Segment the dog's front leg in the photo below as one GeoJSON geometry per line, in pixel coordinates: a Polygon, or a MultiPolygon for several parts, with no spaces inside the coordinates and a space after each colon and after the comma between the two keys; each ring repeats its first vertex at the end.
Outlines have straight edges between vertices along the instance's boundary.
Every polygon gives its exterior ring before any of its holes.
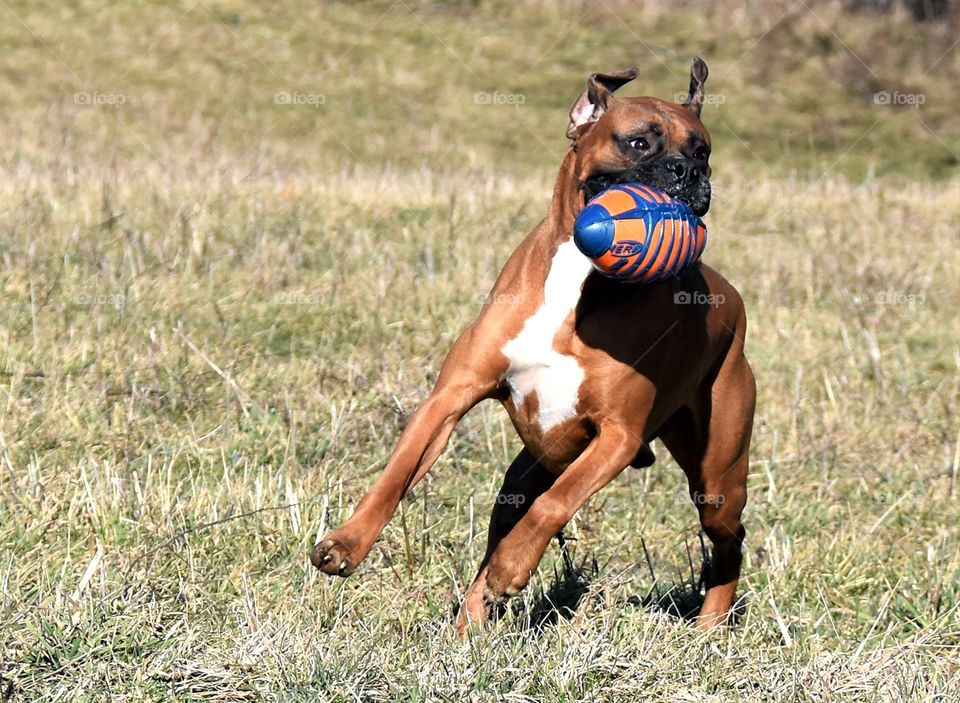
{"type": "Polygon", "coordinates": [[[397,509],[401,500],[426,474],[442,452],[457,423],[476,403],[494,393],[501,372],[494,360],[485,359],[473,340],[476,335],[471,327],[457,342],[445,361],[436,385],[428,398],[411,417],[382,474],[362,499],[349,519],[323,537],[311,551],[311,562],[326,574],[348,576],[366,555],[397,509]]]}
{"type": "Polygon", "coordinates": [[[316,544],[311,553],[312,564],[328,574],[347,576],[359,565],[395,512],[401,500],[427,473],[444,448],[456,424],[474,403],[472,396],[464,389],[450,387],[436,390],[411,418],[383,473],[360,501],[351,517],[316,544]]]}
{"type": "Polygon", "coordinates": [[[496,548],[488,564],[484,599],[489,604],[496,603],[519,592],[528,582],[550,541],[570,520],[589,498],[621,472],[636,455],[643,441],[620,424],[610,423],[600,427],[598,434],[587,448],[534,503],[496,548]]]}

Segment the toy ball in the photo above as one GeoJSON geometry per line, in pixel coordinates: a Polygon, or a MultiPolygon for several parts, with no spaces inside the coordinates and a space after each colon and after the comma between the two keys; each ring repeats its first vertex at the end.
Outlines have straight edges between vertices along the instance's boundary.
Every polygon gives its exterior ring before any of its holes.
{"type": "Polygon", "coordinates": [[[618,184],[605,190],[588,202],[575,221],[574,240],[580,251],[589,258],[600,273],[621,282],[649,284],[664,280],[683,271],[699,259],[707,244],[707,230],[701,219],[684,203],[658,190],[642,184],[618,184]]]}

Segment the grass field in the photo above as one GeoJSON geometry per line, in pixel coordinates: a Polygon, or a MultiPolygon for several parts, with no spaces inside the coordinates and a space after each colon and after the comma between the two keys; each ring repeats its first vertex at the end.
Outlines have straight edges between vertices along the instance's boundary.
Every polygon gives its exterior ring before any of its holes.
{"type": "Polygon", "coordinates": [[[902,15],[850,14],[830,2],[721,3],[711,11],[664,2],[264,3],[207,0],[140,4],[1,0],[0,148],[0,700],[354,701],[951,701],[960,698],[960,143],[956,24],[918,24],[902,15]],[[414,492],[355,577],[335,581],[315,575],[306,554],[320,531],[342,520],[384,463],[408,415],[427,392],[448,346],[477,312],[503,261],[543,214],[563,150],[567,111],[589,72],[639,64],[642,77],[623,92],[671,98],[684,89],[691,55],[707,58],[715,97],[703,110],[715,144],[711,243],[704,258],[739,287],[751,317],[747,348],[759,386],[739,623],[703,636],[673,612],[695,601],[703,554],[681,473],[661,448],[654,468],[625,473],[585,507],[567,531],[572,572],[553,545],[528,591],[499,623],[465,643],[452,632],[452,611],[482,554],[487,513],[518,442],[502,409],[483,404],[467,417],[429,478],[414,492]],[[578,607],[551,615],[545,594],[578,607]]]}

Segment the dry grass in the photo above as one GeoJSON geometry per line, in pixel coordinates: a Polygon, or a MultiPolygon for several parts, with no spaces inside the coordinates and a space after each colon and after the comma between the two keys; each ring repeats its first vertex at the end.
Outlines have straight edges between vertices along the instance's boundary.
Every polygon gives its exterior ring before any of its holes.
{"type": "MultiPolygon", "coordinates": [[[[0,319],[0,700],[613,700],[952,700],[960,696],[960,334],[958,330],[960,182],[949,148],[957,134],[936,121],[948,98],[918,113],[937,132],[902,136],[917,148],[908,181],[884,141],[919,116],[864,105],[831,83],[821,121],[865,109],[864,139],[838,131],[813,150],[816,115],[794,116],[793,93],[764,108],[789,144],[770,143],[749,105],[713,106],[718,190],[706,259],[738,285],[750,311],[749,353],[760,382],[741,617],[735,629],[704,637],[650,600],[693,597],[701,560],[695,512],[686,499],[679,470],[663,454],[653,469],[626,473],[581,511],[568,533],[580,572],[572,578],[552,547],[529,594],[489,631],[461,644],[450,628],[452,610],[482,553],[486,512],[518,441],[499,407],[483,405],[468,417],[431,476],[407,503],[358,574],[345,582],[317,577],[306,558],[317,532],[343,519],[381,465],[458,331],[473,318],[504,259],[545,210],[562,138],[564,110],[587,70],[617,63],[635,37],[616,30],[625,4],[607,2],[562,39],[571,19],[548,3],[451,11],[395,9],[382,26],[373,23],[388,6],[320,8],[258,7],[238,2],[148,8],[15,5],[32,35],[3,8],[2,42],[16,58],[1,76],[11,90],[0,189],[0,283],[6,297],[0,319]],[[539,50],[547,59],[500,90],[527,94],[523,108],[476,106],[472,92],[497,88],[502,65],[527,67],[539,50]],[[274,106],[274,92],[308,89],[308,75],[330,69],[324,108],[274,106]],[[120,109],[72,104],[75,90],[130,96],[120,109]],[[568,598],[585,586],[574,612],[546,617],[538,593],[568,598]],[[334,70],[341,51],[367,52],[356,77],[334,70]],[[352,49],[345,34],[317,36],[310,23],[371,34],[352,49]],[[466,68],[446,56],[437,36],[462,50],[466,68]],[[534,23],[542,30],[531,46],[511,44],[534,23]],[[161,27],[157,45],[139,29],[161,27]]],[[[761,68],[707,35],[732,102],[761,68]]],[[[770,70],[772,83],[815,91],[819,45],[812,41],[805,64],[770,70]]],[[[851,45],[882,37],[892,19],[845,18],[836,25],[851,45]]],[[[901,70],[934,95],[956,75],[955,54],[925,77],[907,61],[901,70]]],[[[912,26],[877,61],[892,76],[919,31],[912,26]]],[[[756,37],[774,18],[734,15],[729,32],[756,37]]],[[[669,44],[674,15],[655,6],[648,17],[669,44]]],[[[650,92],[673,93],[661,75],[650,92]]],[[[698,42],[676,35],[679,53],[698,42]]]]}

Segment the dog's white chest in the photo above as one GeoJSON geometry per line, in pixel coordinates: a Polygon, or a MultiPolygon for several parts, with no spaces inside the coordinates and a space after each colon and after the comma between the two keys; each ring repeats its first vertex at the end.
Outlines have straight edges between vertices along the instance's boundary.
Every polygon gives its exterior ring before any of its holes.
{"type": "Polygon", "coordinates": [[[558,330],[578,303],[584,281],[591,270],[591,262],[577,249],[572,239],[560,245],[552,260],[544,286],[544,299],[540,308],[526,321],[519,334],[501,349],[510,363],[503,377],[510,389],[512,402],[519,409],[529,393],[535,393],[538,401],[538,418],[541,430],[545,433],[556,425],[575,416],[580,387],[585,374],[575,358],[558,352],[552,346],[558,330]]]}

